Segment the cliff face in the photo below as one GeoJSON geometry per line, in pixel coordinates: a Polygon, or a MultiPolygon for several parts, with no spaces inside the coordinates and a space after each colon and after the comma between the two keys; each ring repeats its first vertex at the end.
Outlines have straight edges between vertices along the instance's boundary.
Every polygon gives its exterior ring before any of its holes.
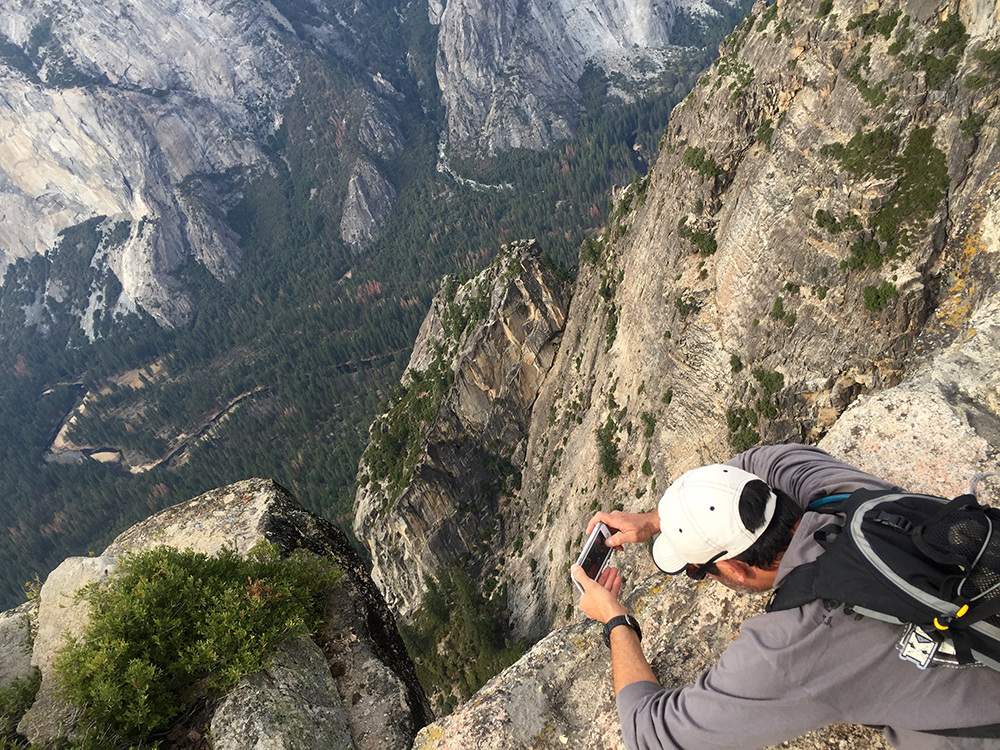
{"type": "MultiPolygon", "coordinates": [[[[275,5],[185,0],[172,4],[64,1],[42,5],[14,0],[4,3],[0,23],[0,132],[4,133],[0,150],[0,266],[53,249],[60,231],[96,217],[105,217],[107,240],[97,264],[112,271],[122,289],[115,299],[99,300],[101,309],[124,311],[140,306],[166,327],[186,322],[194,300],[179,278],[180,268],[193,259],[222,281],[231,278],[240,265],[240,250],[225,215],[238,199],[241,182],[271,168],[266,157],[286,105],[299,83],[302,57],[315,53],[349,56],[341,37],[348,32],[323,20],[322,11],[307,5],[286,18],[275,5]]],[[[365,106],[343,135],[357,139],[360,150],[387,157],[399,152],[398,116],[371,80],[361,87],[365,106]]],[[[350,243],[366,248],[395,193],[367,162],[367,184],[379,183],[379,203],[354,217],[350,243]]],[[[59,298],[58,286],[50,283],[38,296],[59,298]]],[[[342,18],[346,29],[353,13],[345,10],[342,18]]]]}
{"type": "MultiPolygon", "coordinates": [[[[503,571],[512,623],[519,633],[541,635],[563,623],[515,666],[482,689],[466,706],[422,732],[417,747],[457,747],[472,740],[486,747],[620,747],[606,659],[596,628],[579,623],[567,567],[579,550],[587,520],[596,509],[649,510],[680,472],[721,459],[759,442],[806,441],[914,491],[953,495],[964,492],[973,473],[996,468],[1000,418],[997,194],[1000,21],[994,8],[971,2],[835,2],[758,4],[672,118],[653,172],[615,194],[616,207],[602,240],[586,242],[562,343],[532,408],[520,491],[502,515],[510,545],[503,571]]],[[[644,645],[663,684],[680,686],[714,662],[746,616],[758,611],[763,602],[701,586],[660,576],[644,552],[632,550],[614,560],[630,583],[626,599],[648,630],[644,645]]],[[[841,746],[880,747],[880,738],[835,728],[790,745],[846,740],[841,746]]],[[[981,486],[983,500],[999,502],[995,479],[981,486]]]]}
{"type": "Polygon", "coordinates": [[[296,73],[277,18],[263,7],[246,4],[216,8],[212,2],[186,2],[169,9],[140,4],[62,2],[48,5],[5,3],[0,29],[5,47],[0,122],[5,135],[0,161],[0,206],[7,217],[0,235],[3,263],[49,250],[62,229],[99,215],[130,222],[128,236],[106,261],[124,286],[124,293],[167,325],[185,320],[192,302],[175,279],[176,271],[189,254],[203,262],[220,279],[231,277],[240,259],[234,235],[218,214],[219,201],[202,202],[206,195],[183,189],[185,181],[237,167],[260,167],[262,141],[278,127],[282,106],[296,84],[296,73]]]}
{"type": "MultiPolygon", "coordinates": [[[[589,65],[611,79],[614,92],[624,98],[664,85],[660,77],[680,56],[681,48],[673,46],[675,22],[685,14],[699,30],[722,15],[712,4],[663,0],[622,3],[591,0],[584,2],[516,2],[512,0],[452,0],[443,8],[430,4],[431,22],[440,24],[437,65],[438,81],[447,113],[449,139],[457,152],[502,152],[515,148],[544,149],[558,139],[571,137],[583,108],[583,95],[577,83],[589,65]]],[[[717,7],[726,12],[738,2],[720,2],[717,7]]]]}
{"type": "Polygon", "coordinates": [[[551,366],[560,340],[569,298],[569,287],[540,262],[537,245],[530,241],[503,248],[495,262],[477,277],[459,286],[447,278],[424,321],[400,388],[390,396],[390,410],[373,423],[371,443],[362,458],[354,524],[355,535],[370,549],[373,565],[372,575],[395,612],[406,616],[419,606],[426,576],[460,563],[486,579],[511,541],[501,508],[508,506],[519,485],[530,410],[551,366]]]}
{"type": "MultiPolygon", "coordinates": [[[[586,246],[562,347],[532,416],[522,496],[526,528],[537,532],[523,557],[539,559],[555,548],[555,565],[511,574],[513,616],[529,630],[544,632],[550,612],[567,613],[572,600],[564,569],[592,509],[647,509],[683,470],[728,456],[758,441],[820,440],[861,393],[880,393],[929,366],[929,358],[959,336],[989,336],[972,315],[987,316],[996,260],[992,194],[999,156],[994,137],[997,73],[990,65],[998,31],[997,16],[969,3],[859,5],[837,2],[826,16],[814,6],[755,6],[751,18],[726,41],[720,57],[673,116],[654,171],[622,194],[603,242],[586,246]],[[563,523],[546,525],[547,508],[555,508],[563,523]]],[[[953,363],[962,357],[952,354],[946,380],[934,386],[951,401],[943,409],[989,438],[994,432],[996,400],[953,363]]]]}

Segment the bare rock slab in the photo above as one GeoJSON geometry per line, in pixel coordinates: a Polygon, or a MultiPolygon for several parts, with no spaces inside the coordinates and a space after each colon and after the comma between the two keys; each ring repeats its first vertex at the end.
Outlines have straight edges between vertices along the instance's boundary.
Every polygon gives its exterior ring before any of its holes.
{"type": "Polygon", "coordinates": [[[271,666],[242,680],[225,698],[216,710],[211,723],[213,746],[217,750],[354,750],[348,717],[323,653],[309,637],[304,637],[279,646],[271,666]]]}
{"type": "Polygon", "coordinates": [[[53,665],[56,653],[68,637],[82,636],[88,621],[88,604],[76,597],[77,592],[89,584],[104,582],[118,566],[115,557],[69,557],[48,576],[41,589],[38,616],[38,632],[34,642],[31,663],[42,671],[42,682],[34,704],[25,714],[18,726],[18,732],[27,737],[30,742],[42,744],[49,740],[68,735],[75,726],[76,709],[57,696],[53,676],[53,665]]]}

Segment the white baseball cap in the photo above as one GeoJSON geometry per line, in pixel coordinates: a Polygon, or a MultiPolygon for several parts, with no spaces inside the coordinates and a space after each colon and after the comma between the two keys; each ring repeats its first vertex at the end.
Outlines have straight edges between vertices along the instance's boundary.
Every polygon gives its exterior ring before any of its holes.
{"type": "Polygon", "coordinates": [[[663,572],[673,575],[683,572],[690,564],[703,565],[718,559],[729,559],[745,551],[754,544],[770,522],[775,512],[776,496],[772,490],[766,506],[764,522],[756,532],[747,529],[740,518],[739,503],[744,486],[761,477],[732,466],[713,464],[688,471],[668,487],[657,506],[661,532],[654,542],[652,552],[654,562],[663,572]]]}

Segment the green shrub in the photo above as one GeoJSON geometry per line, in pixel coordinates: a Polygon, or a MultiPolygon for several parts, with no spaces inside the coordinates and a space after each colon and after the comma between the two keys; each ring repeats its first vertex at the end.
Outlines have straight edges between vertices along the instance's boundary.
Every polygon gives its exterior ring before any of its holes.
{"type": "Polygon", "coordinates": [[[848,23],[847,30],[851,30],[857,28],[861,28],[865,37],[872,33],[878,33],[888,40],[896,26],[901,14],[901,10],[897,10],[884,16],[880,16],[877,10],[866,14],[859,16],[848,23]]]}
{"type": "Polygon", "coordinates": [[[597,263],[601,258],[601,243],[593,238],[586,238],[581,246],[579,257],[580,263],[586,265],[592,265],[597,263]]]}
{"type": "Polygon", "coordinates": [[[115,576],[105,585],[91,584],[80,593],[90,606],[90,623],[80,639],[70,638],[55,658],[55,673],[61,692],[83,712],[81,726],[99,728],[124,743],[145,743],[160,735],[198,698],[222,695],[243,677],[264,667],[275,645],[321,627],[325,608],[325,594],[341,577],[330,562],[303,551],[281,561],[276,547],[260,542],[245,559],[229,548],[213,556],[161,547],[124,556],[115,576]]]}
{"type": "Polygon", "coordinates": [[[34,701],[41,681],[41,674],[36,670],[28,677],[14,681],[8,688],[0,691],[0,748],[4,747],[5,740],[13,739],[16,733],[16,728],[21,718],[34,701]]]}
{"type": "Polygon", "coordinates": [[[833,8],[833,0],[821,0],[816,15],[817,18],[823,18],[829,15],[833,8]]]}
{"type": "Polygon", "coordinates": [[[644,412],[639,416],[644,425],[643,435],[648,440],[654,435],[656,422],[655,416],[648,412],[644,412]]]}
{"type": "Polygon", "coordinates": [[[956,13],[940,23],[935,31],[925,41],[923,53],[920,58],[920,66],[925,72],[925,81],[928,87],[934,89],[941,88],[957,71],[959,62],[969,38],[964,26],[956,13]],[[947,54],[942,59],[933,53],[938,50],[947,54]]]}
{"type": "Polygon", "coordinates": [[[599,464],[605,476],[609,479],[614,479],[621,474],[619,463],[617,440],[615,436],[618,427],[610,414],[604,425],[598,428],[595,432],[599,454],[599,464]]]}
{"type": "Polygon", "coordinates": [[[682,317],[693,313],[698,313],[701,309],[701,305],[695,297],[690,297],[686,299],[679,297],[675,299],[675,306],[682,317]]]}
{"type": "Polygon", "coordinates": [[[785,310],[782,298],[780,296],[775,298],[770,315],[772,318],[784,322],[786,326],[790,328],[794,326],[797,317],[794,312],[785,310]]]}
{"type": "Polygon", "coordinates": [[[887,280],[883,280],[879,286],[866,286],[863,290],[863,294],[866,310],[873,312],[882,312],[897,296],[897,291],[894,285],[887,280]]]}
{"type": "Polygon", "coordinates": [[[989,85],[991,80],[989,77],[971,73],[966,75],[964,82],[966,87],[974,91],[979,90],[989,85]]]}
{"type": "Polygon", "coordinates": [[[730,443],[735,452],[741,452],[760,443],[760,435],[757,430],[758,416],[753,410],[740,407],[736,408],[731,407],[727,409],[726,416],[727,425],[730,433],[730,443]]]}
{"type": "Polygon", "coordinates": [[[682,157],[683,163],[695,171],[706,177],[713,178],[724,171],[716,164],[712,158],[706,156],[706,149],[702,147],[689,147],[686,148],[682,157]]]}
{"type": "Polygon", "coordinates": [[[777,393],[784,387],[784,378],[783,374],[777,371],[765,371],[761,369],[757,369],[752,371],[753,377],[759,382],[764,394],[769,396],[777,393]]]}
{"type": "Polygon", "coordinates": [[[960,133],[965,139],[970,140],[977,137],[986,118],[986,113],[973,113],[960,122],[960,133]]]}
{"type": "Polygon", "coordinates": [[[616,307],[612,304],[608,308],[605,330],[605,352],[609,352],[617,336],[617,331],[618,313],[616,307]]]}
{"type": "Polygon", "coordinates": [[[983,64],[987,73],[995,78],[1000,76],[1000,50],[992,50],[981,48],[974,53],[974,58],[983,64]]]}
{"type": "Polygon", "coordinates": [[[844,267],[856,270],[861,270],[867,268],[875,269],[880,268],[884,260],[879,247],[878,242],[874,239],[858,240],[850,246],[850,257],[844,261],[844,267]]]}

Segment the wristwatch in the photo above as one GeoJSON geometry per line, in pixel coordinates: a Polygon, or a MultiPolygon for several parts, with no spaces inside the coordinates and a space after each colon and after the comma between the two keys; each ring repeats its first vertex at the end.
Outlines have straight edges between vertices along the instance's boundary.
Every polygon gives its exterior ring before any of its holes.
{"type": "Polygon", "coordinates": [[[605,625],[603,633],[603,639],[606,646],[610,647],[610,638],[611,632],[616,626],[625,625],[633,629],[641,642],[642,636],[641,629],[637,620],[629,614],[617,616],[609,620],[605,625]]]}

